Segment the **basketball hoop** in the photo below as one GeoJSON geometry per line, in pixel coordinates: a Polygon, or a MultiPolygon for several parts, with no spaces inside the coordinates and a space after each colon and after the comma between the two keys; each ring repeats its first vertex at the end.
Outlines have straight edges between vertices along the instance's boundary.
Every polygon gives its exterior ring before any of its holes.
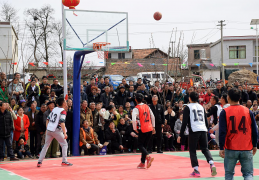
{"type": "Polygon", "coordinates": [[[112,43],[100,42],[96,42],[98,43],[93,43],[93,49],[97,52],[99,60],[100,59],[108,59],[109,47],[109,45],[112,43]]]}

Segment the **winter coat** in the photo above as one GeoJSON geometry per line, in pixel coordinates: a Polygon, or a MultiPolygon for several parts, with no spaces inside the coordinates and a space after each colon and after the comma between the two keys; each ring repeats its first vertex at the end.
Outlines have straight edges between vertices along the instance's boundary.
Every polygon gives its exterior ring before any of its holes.
{"type": "Polygon", "coordinates": [[[57,97],[61,97],[60,96],[63,92],[63,87],[59,85],[56,85],[52,84],[51,87],[51,91],[55,91],[57,97]]]}
{"type": "MultiPolygon", "coordinates": [[[[182,121],[179,119],[177,119],[177,120],[174,127],[174,131],[176,135],[176,138],[178,138],[180,134],[180,132],[178,135],[177,131],[181,131],[182,121]]],[[[188,135],[185,130],[184,135],[188,135]]],[[[186,128],[188,128],[187,126],[186,128]]]]}
{"type": "Polygon", "coordinates": [[[36,131],[36,122],[34,126],[32,126],[32,123],[35,122],[37,115],[39,111],[37,109],[34,114],[34,119],[32,116],[32,111],[30,111],[27,113],[28,119],[29,117],[30,124],[29,131],[36,131]]]}
{"type": "MultiPolygon", "coordinates": [[[[15,140],[13,141],[18,141],[21,136],[21,117],[19,116],[17,116],[17,118],[14,122],[14,127],[15,127],[13,139],[15,140]]],[[[25,141],[29,140],[28,139],[28,129],[30,125],[30,122],[28,116],[24,114],[23,117],[23,125],[24,131],[25,141]]]]}
{"type": "Polygon", "coordinates": [[[152,104],[149,106],[153,113],[155,117],[155,123],[156,127],[158,124],[158,126],[163,124],[165,123],[165,119],[163,107],[161,104],[157,104],[155,109],[155,106],[152,104]]]}
{"type": "Polygon", "coordinates": [[[88,101],[88,97],[86,93],[83,91],[82,90],[80,98],[80,102],[81,104],[84,100],[88,101]]]}
{"type": "Polygon", "coordinates": [[[103,108],[107,108],[108,107],[110,102],[112,99],[110,93],[109,93],[107,97],[106,93],[102,93],[100,97],[100,101],[103,102],[103,108]]]}
{"type": "Polygon", "coordinates": [[[88,96],[88,100],[89,104],[89,106],[91,102],[98,103],[100,98],[100,96],[101,95],[97,94],[94,96],[91,92],[88,96]]]}
{"type": "Polygon", "coordinates": [[[131,98],[131,94],[130,96],[131,92],[128,91],[127,94],[127,102],[130,102],[132,104],[133,101],[134,105],[136,105],[135,99],[136,93],[134,92],[132,92],[132,96],[131,98]]]}
{"type": "Polygon", "coordinates": [[[110,129],[109,127],[108,129],[106,129],[105,133],[105,137],[106,141],[117,142],[120,144],[118,145],[122,145],[122,139],[120,134],[117,128],[115,131],[115,133],[113,133],[110,129]]]}
{"type": "Polygon", "coordinates": [[[46,122],[44,125],[44,119],[43,121],[44,117],[44,113],[41,111],[40,110],[36,116],[35,120],[35,124],[38,135],[39,134],[42,132],[45,132],[46,130],[46,122]]]}
{"type": "Polygon", "coordinates": [[[212,92],[209,96],[207,92],[205,95],[205,96],[205,102],[206,104],[209,103],[212,96],[215,96],[212,92]]]}
{"type": "Polygon", "coordinates": [[[255,92],[251,91],[249,93],[248,91],[249,100],[253,101],[252,102],[252,104],[254,100],[257,100],[257,96],[255,92]]]}
{"type": "Polygon", "coordinates": [[[22,83],[13,84],[13,83],[12,81],[9,85],[8,91],[10,95],[12,95],[11,99],[12,98],[13,98],[17,100],[17,95],[13,94],[13,91],[18,92],[20,92],[18,99],[19,100],[24,99],[23,95],[24,91],[24,89],[22,83]]]}
{"type": "Polygon", "coordinates": [[[184,96],[181,92],[178,96],[177,93],[175,93],[174,96],[173,101],[174,103],[177,102],[179,103],[180,101],[184,101],[184,96]]]}
{"type": "Polygon", "coordinates": [[[80,128],[80,145],[83,146],[81,145],[86,145],[87,143],[90,144],[94,144],[98,145],[99,143],[99,141],[97,137],[96,133],[94,133],[94,130],[90,127],[88,128],[90,128],[89,132],[87,132],[83,129],[85,128],[80,128]]]}
{"type": "Polygon", "coordinates": [[[169,115],[167,109],[164,113],[166,121],[167,119],[167,124],[170,125],[171,129],[173,129],[177,118],[176,119],[176,115],[174,111],[170,112],[172,113],[170,114],[169,115]]]}
{"type": "Polygon", "coordinates": [[[35,85],[35,89],[33,90],[31,86],[28,87],[26,93],[27,91],[28,97],[28,101],[29,105],[28,105],[29,107],[32,102],[32,97],[34,96],[35,101],[37,102],[37,106],[40,106],[39,97],[39,92],[40,94],[39,88],[40,87],[35,85]]]}
{"type": "Polygon", "coordinates": [[[6,87],[4,92],[0,86],[0,99],[2,102],[6,102],[9,103],[8,92],[8,87],[7,89],[6,87]]]}
{"type": "Polygon", "coordinates": [[[11,114],[9,111],[5,110],[3,114],[0,110],[0,138],[7,138],[11,136],[11,131],[15,130],[14,129],[13,126],[13,122],[11,114]]]}
{"type": "Polygon", "coordinates": [[[91,126],[93,125],[93,118],[92,114],[91,109],[87,107],[86,110],[81,108],[80,113],[80,126],[82,123],[82,121],[86,119],[88,121],[88,125],[91,126]]]}
{"type": "Polygon", "coordinates": [[[125,103],[127,102],[127,94],[126,90],[123,94],[120,90],[116,95],[115,98],[115,104],[119,106],[119,105],[123,105],[121,106],[125,107],[125,103]]]}

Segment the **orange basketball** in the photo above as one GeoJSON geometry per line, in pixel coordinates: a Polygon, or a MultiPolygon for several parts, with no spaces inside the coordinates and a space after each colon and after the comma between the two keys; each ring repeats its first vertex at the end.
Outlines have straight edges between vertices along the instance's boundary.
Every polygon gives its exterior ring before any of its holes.
{"type": "Polygon", "coordinates": [[[162,18],[162,14],[159,12],[155,12],[154,15],[154,19],[158,21],[162,18]]]}

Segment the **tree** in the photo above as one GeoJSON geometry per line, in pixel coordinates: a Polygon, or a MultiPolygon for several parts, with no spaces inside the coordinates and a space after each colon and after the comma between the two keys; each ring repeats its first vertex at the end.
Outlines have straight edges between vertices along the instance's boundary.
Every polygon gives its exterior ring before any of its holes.
{"type": "Polygon", "coordinates": [[[2,21],[11,22],[11,23],[13,26],[18,36],[20,28],[19,25],[18,20],[19,22],[18,12],[19,11],[12,6],[12,5],[7,2],[5,2],[1,4],[0,11],[0,21],[2,21]]]}
{"type": "Polygon", "coordinates": [[[54,40],[55,42],[58,46],[59,46],[62,59],[62,63],[64,59],[63,56],[63,43],[62,28],[62,24],[61,22],[57,22],[53,24],[53,29],[55,37],[58,37],[54,40]]]}

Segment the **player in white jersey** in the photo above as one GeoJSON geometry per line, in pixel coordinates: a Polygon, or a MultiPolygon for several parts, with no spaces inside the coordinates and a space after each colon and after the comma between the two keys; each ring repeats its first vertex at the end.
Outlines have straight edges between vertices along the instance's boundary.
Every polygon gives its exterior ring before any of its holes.
{"type": "Polygon", "coordinates": [[[187,125],[188,125],[189,131],[189,150],[192,167],[194,168],[194,170],[190,175],[190,176],[195,177],[200,177],[200,173],[198,170],[199,165],[196,153],[198,143],[200,146],[200,148],[202,152],[206,158],[208,163],[210,164],[211,174],[213,177],[217,174],[215,165],[214,164],[213,159],[209,150],[208,149],[208,145],[207,130],[208,124],[205,111],[203,107],[199,104],[197,103],[199,99],[199,95],[195,92],[191,92],[189,96],[189,100],[190,104],[189,104],[184,108],[183,117],[182,127],[181,128],[180,135],[177,140],[179,144],[181,140],[181,136],[182,138],[187,125]]]}
{"type": "Polygon", "coordinates": [[[72,166],[72,164],[68,162],[67,161],[67,151],[68,145],[66,140],[67,138],[65,123],[66,115],[67,103],[65,99],[60,97],[57,101],[58,107],[54,108],[47,118],[46,124],[47,128],[46,132],[45,143],[39,157],[37,167],[41,167],[42,163],[50,144],[54,138],[57,140],[62,148],[62,161],[61,165],[64,166],[72,166]]]}

